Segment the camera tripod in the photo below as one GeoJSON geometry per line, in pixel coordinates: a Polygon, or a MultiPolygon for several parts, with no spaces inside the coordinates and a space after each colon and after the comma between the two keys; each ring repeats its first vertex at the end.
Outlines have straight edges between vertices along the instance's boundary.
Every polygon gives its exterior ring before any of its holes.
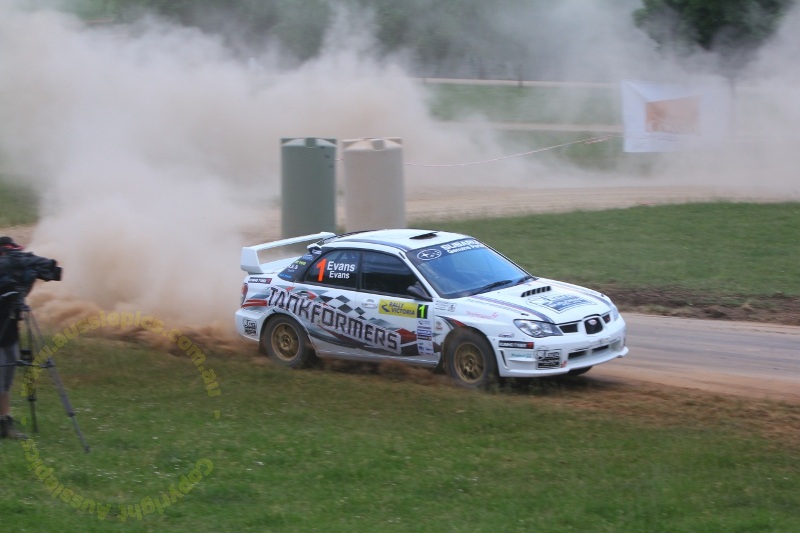
{"type": "Polygon", "coordinates": [[[20,358],[14,363],[10,363],[2,366],[17,366],[27,368],[24,379],[28,399],[30,406],[33,431],[38,434],[38,425],[36,413],[36,388],[38,373],[35,369],[47,369],[58,393],[67,415],[71,420],[76,433],[80,440],[86,453],[90,453],[90,448],[78,425],[73,407],[68,397],[51,355],[51,349],[47,347],[32,311],[19,292],[9,292],[0,296],[0,301],[8,299],[11,306],[11,312],[0,329],[0,338],[8,327],[19,327],[11,324],[11,313],[16,313],[17,320],[22,323],[23,327],[19,337],[19,344],[20,358]]]}

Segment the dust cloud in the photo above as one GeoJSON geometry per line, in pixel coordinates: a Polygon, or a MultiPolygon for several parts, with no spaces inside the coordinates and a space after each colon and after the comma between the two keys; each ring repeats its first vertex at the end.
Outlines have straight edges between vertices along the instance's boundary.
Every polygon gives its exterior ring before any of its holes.
{"type": "Polygon", "coordinates": [[[30,297],[40,315],[65,324],[98,309],[146,313],[182,327],[213,328],[229,332],[243,274],[238,265],[240,247],[278,237],[280,139],[293,136],[347,138],[399,136],[424,141],[419,157],[459,160],[482,146],[492,146],[490,133],[462,139],[429,118],[422,89],[393,64],[381,65],[364,53],[371,43],[367,32],[341,19],[329,32],[331,53],[291,71],[279,71],[264,56],[257,67],[232,57],[216,38],[152,19],[129,27],[88,27],[68,15],[46,10],[25,11],[2,8],[0,15],[0,148],[4,172],[34,185],[42,197],[42,214],[28,247],[37,254],[58,259],[65,273],[61,283],[39,283],[30,297]]]}
{"type": "MultiPolygon", "coordinates": [[[[17,1],[0,7],[0,165],[4,174],[33,185],[42,197],[41,219],[27,245],[34,253],[58,259],[65,272],[63,282],[38,284],[30,298],[40,318],[65,325],[98,310],[146,313],[178,327],[208,330],[222,337],[233,334],[232,314],[237,307],[242,274],[238,264],[240,247],[279,237],[280,138],[319,137],[342,140],[369,137],[402,137],[407,162],[406,189],[410,195],[456,187],[556,187],[560,184],[636,183],[635,176],[599,176],[567,167],[552,167],[535,156],[511,157],[496,131],[478,117],[473,127],[463,131],[437,122],[427,111],[427,87],[410,77],[413,66],[400,54],[395,60],[375,56],[371,19],[341,10],[328,30],[321,56],[287,69],[278,48],[244,60],[227,49],[220,38],[151,18],[129,25],[90,26],[66,14],[46,9],[23,9],[17,1]],[[461,165],[491,159],[491,164],[461,165]]],[[[773,186],[796,194],[797,129],[800,101],[791,87],[799,73],[788,69],[800,23],[797,10],[740,86],[770,97],[766,111],[741,116],[737,131],[751,133],[732,149],[659,162],[648,184],[709,183],[718,185],[773,186]]],[[[633,28],[629,16],[637,1],[570,2],[523,17],[498,12],[497,29],[531,35],[530,60],[541,71],[566,80],[615,82],[624,78],[688,80],[692,77],[672,64],[657,63],[650,42],[633,28]]]]}

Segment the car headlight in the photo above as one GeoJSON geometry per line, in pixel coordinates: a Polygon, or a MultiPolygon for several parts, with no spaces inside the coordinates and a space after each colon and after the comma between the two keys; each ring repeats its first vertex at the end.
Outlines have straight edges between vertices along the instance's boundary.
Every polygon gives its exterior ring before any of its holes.
{"type": "Polygon", "coordinates": [[[561,336],[562,334],[559,328],[555,324],[531,320],[515,320],[514,323],[522,332],[532,337],[537,338],[552,336],[561,336]]]}

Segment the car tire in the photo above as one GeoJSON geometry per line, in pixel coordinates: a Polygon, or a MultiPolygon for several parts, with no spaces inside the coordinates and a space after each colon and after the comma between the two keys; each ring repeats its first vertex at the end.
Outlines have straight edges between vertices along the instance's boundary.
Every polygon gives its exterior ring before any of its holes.
{"type": "Polygon", "coordinates": [[[568,375],[573,376],[579,376],[586,373],[594,367],[590,366],[588,367],[587,367],[571,370],[568,373],[568,375]]]}
{"type": "Polygon", "coordinates": [[[447,374],[460,386],[475,389],[485,389],[497,381],[497,363],[495,355],[487,339],[476,332],[466,329],[461,329],[452,333],[452,337],[448,340],[445,351],[447,374]]]}
{"type": "Polygon", "coordinates": [[[268,321],[261,340],[263,350],[271,360],[283,366],[291,368],[301,368],[309,366],[316,358],[305,330],[295,319],[284,315],[277,315],[268,321]]]}

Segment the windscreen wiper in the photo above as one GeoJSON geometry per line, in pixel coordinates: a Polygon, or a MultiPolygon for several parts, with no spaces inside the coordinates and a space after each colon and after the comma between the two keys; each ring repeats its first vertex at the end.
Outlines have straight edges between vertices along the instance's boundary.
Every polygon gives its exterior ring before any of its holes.
{"type": "Polygon", "coordinates": [[[503,280],[499,281],[493,282],[481,288],[472,294],[480,294],[485,292],[489,292],[490,290],[504,286],[513,283],[513,280],[503,280]]]}

